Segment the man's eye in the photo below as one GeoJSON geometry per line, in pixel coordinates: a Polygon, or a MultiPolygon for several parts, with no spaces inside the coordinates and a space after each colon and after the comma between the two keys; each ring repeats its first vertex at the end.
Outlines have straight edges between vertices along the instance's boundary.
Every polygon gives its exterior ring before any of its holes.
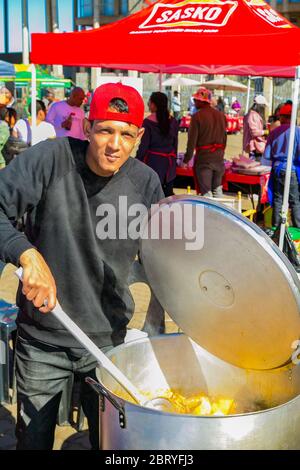
{"type": "Polygon", "coordinates": [[[134,136],[132,134],[128,133],[123,133],[122,135],[126,137],[133,138],[134,136]]]}

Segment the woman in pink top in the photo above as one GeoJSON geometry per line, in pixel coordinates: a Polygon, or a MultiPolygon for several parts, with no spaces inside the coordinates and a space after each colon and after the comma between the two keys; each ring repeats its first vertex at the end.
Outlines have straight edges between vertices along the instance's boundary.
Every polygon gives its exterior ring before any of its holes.
{"type": "Polygon", "coordinates": [[[255,97],[253,105],[249,111],[244,117],[243,138],[243,150],[248,153],[250,157],[253,157],[259,160],[264,152],[266,144],[266,140],[265,136],[267,135],[268,131],[264,130],[265,116],[265,110],[267,103],[265,99],[261,94],[255,97]]]}

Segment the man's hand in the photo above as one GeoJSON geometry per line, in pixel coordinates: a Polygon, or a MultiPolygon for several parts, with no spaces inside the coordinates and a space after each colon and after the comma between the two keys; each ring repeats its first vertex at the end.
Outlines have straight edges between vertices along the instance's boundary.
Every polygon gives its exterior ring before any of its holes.
{"type": "Polygon", "coordinates": [[[189,159],[188,161],[187,158],[187,153],[185,153],[184,156],[182,163],[182,167],[185,168],[189,167],[188,166],[189,159]]]}
{"type": "Polygon", "coordinates": [[[47,313],[53,310],[56,304],[56,285],[50,269],[42,256],[36,249],[29,249],[22,254],[20,258],[20,263],[23,268],[23,286],[22,291],[26,298],[34,304],[34,306],[38,308],[41,313],[47,313]],[[47,301],[47,306],[45,306],[45,301],[47,301]]]}
{"type": "Polygon", "coordinates": [[[71,130],[72,124],[72,117],[74,114],[75,113],[70,113],[68,117],[69,118],[67,118],[61,123],[61,127],[67,130],[71,130]]]}

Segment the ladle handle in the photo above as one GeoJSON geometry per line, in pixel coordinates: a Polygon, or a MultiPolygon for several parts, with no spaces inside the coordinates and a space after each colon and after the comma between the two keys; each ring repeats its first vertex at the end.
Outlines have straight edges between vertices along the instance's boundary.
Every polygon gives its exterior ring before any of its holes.
{"type": "MultiPolygon", "coordinates": [[[[51,312],[63,325],[79,342],[101,365],[130,395],[134,398],[137,403],[142,404],[145,402],[145,398],[140,394],[136,388],[127,378],[94,343],[71,319],[63,310],[58,301],[57,302],[55,307],[51,312]]],[[[19,268],[15,273],[21,282],[23,279],[23,269],[19,268]]]]}

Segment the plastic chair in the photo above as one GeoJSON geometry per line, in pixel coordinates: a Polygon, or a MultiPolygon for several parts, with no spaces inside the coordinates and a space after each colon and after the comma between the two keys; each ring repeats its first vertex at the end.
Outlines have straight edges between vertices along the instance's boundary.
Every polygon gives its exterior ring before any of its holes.
{"type": "Polygon", "coordinates": [[[0,300],[0,403],[7,403],[11,404],[14,400],[16,395],[16,383],[14,369],[14,362],[13,358],[14,350],[10,348],[10,339],[13,339],[13,343],[15,343],[16,321],[15,323],[18,311],[17,307],[2,300],[0,300]],[[11,398],[10,394],[10,386],[12,385],[13,393],[11,398]]]}

